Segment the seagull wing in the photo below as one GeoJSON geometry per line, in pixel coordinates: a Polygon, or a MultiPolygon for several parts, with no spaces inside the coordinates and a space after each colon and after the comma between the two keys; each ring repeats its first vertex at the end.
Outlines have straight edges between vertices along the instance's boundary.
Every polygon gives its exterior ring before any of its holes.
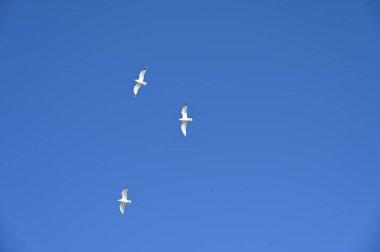
{"type": "Polygon", "coordinates": [[[140,89],[141,85],[142,84],[136,83],[135,87],[134,85],[134,90],[133,91],[135,96],[137,96],[138,90],[140,89]]]}
{"type": "Polygon", "coordinates": [[[181,126],[181,130],[184,135],[185,137],[186,135],[187,122],[182,122],[181,126]]]}
{"type": "Polygon", "coordinates": [[[121,192],[122,198],[123,199],[127,200],[127,197],[128,187],[127,187],[121,192]]]}
{"type": "Polygon", "coordinates": [[[145,68],[143,68],[140,72],[139,77],[139,81],[141,81],[141,83],[144,79],[145,74],[147,70],[146,66],[145,68]]]}
{"type": "Polygon", "coordinates": [[[182,108],[182,112],[181,110],[182,116],[183,118],[187,118],[187,104],[186,102],[182,108]]]}
{"type": "Polygon", "coordinates": [[[124,214],[124,211],[126,203],[125,202],[121,202],[120,206],[120,210],[121,214],[124,214]]]}

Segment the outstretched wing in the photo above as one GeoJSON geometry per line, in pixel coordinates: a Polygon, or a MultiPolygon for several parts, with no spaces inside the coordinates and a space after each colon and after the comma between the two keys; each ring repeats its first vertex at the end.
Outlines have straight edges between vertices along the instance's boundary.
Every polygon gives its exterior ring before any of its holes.
{"type": "Polygon", "coordinates": [[[186,135],[187,122],[182,122],[181,126],[181,130],[184,135],[185,137],[186,135]]]}
{"type": "Polygon", "coordinates": [[[127,187],[121,192],[122,198],[123,199],[125,199],[126,201],[127,197],[128,187],[127,187]]]}
{"type": "Polygon", "coordinates": [[[182,116],[183,118],[187,118],[187,104],[186,102],[182,108],[182,112],[181,110],[182,116]]]}
{"type": "Polygon", "coordinates": [[[142,84],[136,83],[135,87],[134,85],[134,90],[133,91],[135,96],[137,96],[138,90],[140,89],[141,85],[142,84]]]}
{"type": "Polygon", "coordinates": [[[143,81],[144,79],[145,74],[147,70],[147,67],[144,67],[140,72],[139,77],[139,81],[143,81]]]}
{"type": "Polygon", "coordinates": [[[121,202],[120,206],[120,210],[121,214],[124,214],[124,211],[126,203],[122,202],[121,202]]]}

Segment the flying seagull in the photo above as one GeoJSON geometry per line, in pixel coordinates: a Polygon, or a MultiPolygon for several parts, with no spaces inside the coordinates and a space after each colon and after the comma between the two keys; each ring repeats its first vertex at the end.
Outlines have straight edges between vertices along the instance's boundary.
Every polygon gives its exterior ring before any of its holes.
{"type": "Polygon", "coordinates": [[[192,118],[188,118],[187,111],[187,104],[186,102],[182,108],[182,112],[181,110],[182,116],[182,118],[178,119],[182,122],[181,127],[182,132],[186,137],[186,133],[187,123],[192,121],[192,118]]]}
{"type": "Polygon", "coordinates": [[[131,200],[128,200],[127,197],[128,187],[125,187],[121,193],[122,197],[122,198],[118,200],[120,203],[120,210],[121,214],[124,214],[124,209],[126,204],[131,204],[131,200]]]}
{"type": "Polygon", "coordinates": [[[144,82],[144,76],[147,70],[147,67],[144,67],[140,72],[139,77],[140,78],[136,80],[135,79],[136,83],[134,87],[134,91],[133,89],[134,95],[136,98],[138,91],[142,85],[146,86],[147,84],[148,83],[144,82]]]}

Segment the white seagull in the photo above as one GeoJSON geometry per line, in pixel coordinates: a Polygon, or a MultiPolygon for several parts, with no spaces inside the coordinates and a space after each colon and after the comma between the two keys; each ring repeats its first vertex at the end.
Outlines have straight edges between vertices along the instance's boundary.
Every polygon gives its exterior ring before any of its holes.
{"type": "Polygon", "coordinates": [[[127,197],[128,187],[125,187],[123,191],[121,192],[122,198],[118,200],[120,203],[120,210],[121,214],[124,214],[124,209],[126,204],[131,204],[131,200],[128,200],[127,197]]]}
{"type": "Polygon", "coordinates": [[[186,102],[182,108],[182,112],[181,110],[182,116],[182,118],[178,119],[182,122],[181,127],[182,132],[186,137],[186,133],[187,123],[192,121],[193,119],[188,117],[187,112],[187,104],[186,102]]]}
{"type": "Polygon", "coordinates": [[[133,90],[135,98],[137,95],[138,91],[142,85],[146,86],[147,84],[148,83],[144,82],[144,76],[147,70],[147,67],[144,67],[140,72],[139,77],[140,78],[134,81],[136,81],[136,85],[134,86],[134,90],[133,90]]]}

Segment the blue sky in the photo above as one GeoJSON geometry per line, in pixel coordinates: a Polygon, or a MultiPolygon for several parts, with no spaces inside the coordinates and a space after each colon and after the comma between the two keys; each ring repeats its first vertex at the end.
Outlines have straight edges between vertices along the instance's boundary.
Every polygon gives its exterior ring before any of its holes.
{"type": "Polygon", "coordinates": [[[185,251],[226,251],[295,252],[378,251],[380,230],[380,133],[379,102],[380,82],[380,5],[376,0],[315,1],[309,0],[223,1],[86,1],[9,0],[1,2],[0,21],[0,154],[0,251],[185,251]],[[188,113],[195,121],[188,126],[188,138],[180,133],[180,109],[185,101],[189,104],[188,113]],[[149,85],[133,98],[133,81],[143,66],[149,67],[145,78],[149,85]],[[117,202],[122,188],[127,185],[133,204],[127,207],[125,216],[120,215],[117,202]]]}

